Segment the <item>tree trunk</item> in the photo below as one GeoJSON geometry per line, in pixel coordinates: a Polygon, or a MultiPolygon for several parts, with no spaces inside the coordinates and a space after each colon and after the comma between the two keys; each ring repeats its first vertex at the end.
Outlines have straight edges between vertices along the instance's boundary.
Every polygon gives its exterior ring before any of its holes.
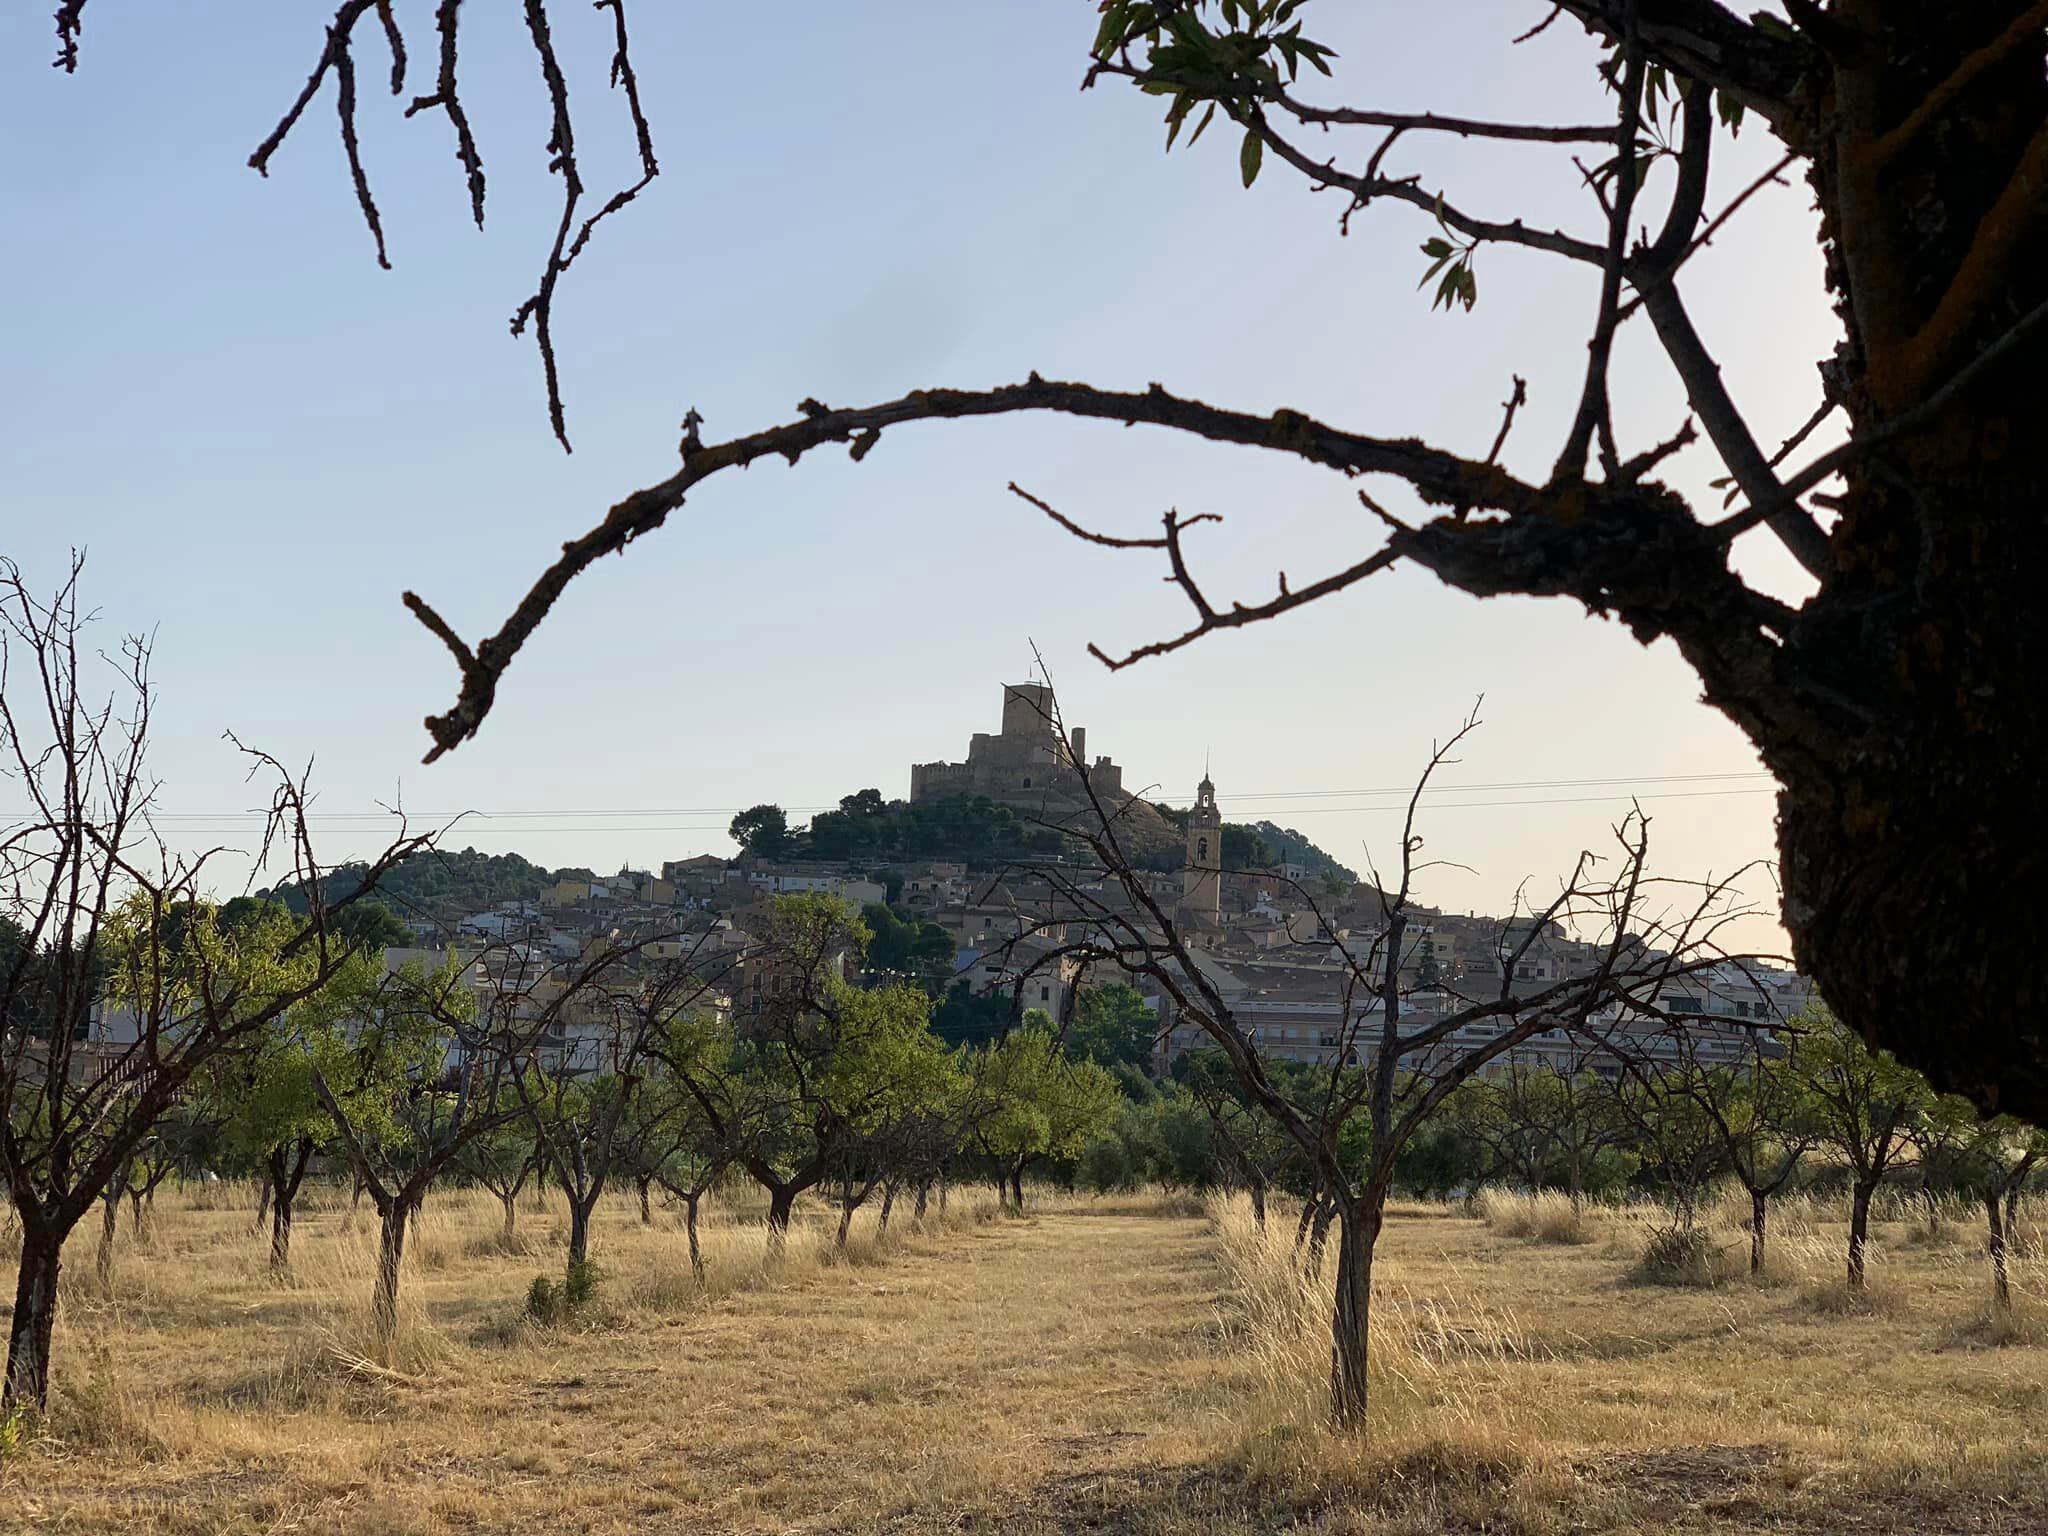
{"type": "Polygon", "coordinates": [[[1992,1267],[1994,1312],[2001,1318],[2009,1316],[2011,1309],[2011,1295],[2003,1204],[2000,1194],[1995,1190],[1987,1194],[1985,1201],[1989,1231],[1989,1253],[1992,1267]]]}
{"type": "Polygon", "coordinates": [[[1021,1165],[1010,1174],[1010,1191],[1015,1210],[1021,1215],[1024,1208],[1024,1197],[1022,1181],[1023,1170],[1021,1165]]]}
{"type": "Polygon", "coordinates": [[[267,1158],[268,1180],[272,1195],[272,1230],[270,1268],[274,1274],[282,1274],[288,1269],[290,1242],[295,1210],[296,1197],[312,1152],[311,1139],[299,1139],[288,1154],[284,1147],[273,1148],[267,1158]]]}
{"type": "Polygon", "coordinates": [[[927,1179],[919,1184],[913,1212],[913,1222],[920,1227],[925,1223],[932,1181],[927,1179]]]}
{"type": "Polygon", "coordinates": [[[1338,1426],[1357,1429],[1366,1425],[1369,1402],[1368,1363],[1373,1254],[1382,1218],[1379,1200],[1368,1196],[1348,1203],[1342,1213],[1332,1329],[1332,1415],[1338,1426]]]}
{"type": "Polygon", "coordinates": [[[887,1233],[895,1196],[895,1181],[886,1181],[883,1187],[883,1198],[878,1214],[878,1233],[887,1233]]]}
{"type": "Polygon", "coordinates": [[[2030,1254],[2029,1239],[2023,1236],[2017,1221],[2022,1193],[2022,1185],[2016,1184],[2006,1193],[2004,1209],[2004,1227],[2007,1244],[2012,1252],[2024,1257],[2030,1254]]]}
{"type": "Polygon", "coordinates": [[[1255,1227],[1263,1235],[1267,1225],[1266,1188],[1264,1179],[1254,1175],[1249,1182],[1249,1193],[1255,1227]]]}
{"type": "Polygon", "coordinates": [[[698,1221],[699,1196],[696,1192],[682,1196],[686,1215],[686,1230],[691,1266],[694,1279],[701,1287],[706,1278],[706,1266],[701,1252],[698,1221]]]}
{"type": "Polygon", "coordinates": [[[650,1193],[652,1178],[650,1176],[636,1178],[641,1225],[652,1226],[653,1220],[650,1193]]]}
{"type": "Polygon", "coordinates": [[[1316,1213],[1318,1202],[1313,1196],[1303,1202],[1294,1235],[1293,1246],[1297,1259],[1301,1259],[1305,1241],[1308,1235],[1316,1213]]]}
{"type": "Polygon", "coordinates": [[[23,1406],[39,1409],[47,1405],[50,1377],[51,1349],[63,1239],[33,1229],[24,1221],[5,1377],[0,1382],[0,1408],[23,1406]]]}
{"type": "Polygon", "coordinates": [[[1336,1211],[1333,1204],[1320,1201],[1316,1204],[1310,1229],[1305,1266],[1310,1274],[1320,1274],[1323,1265],[1331,1223],[1336,1211]]]}
{"type": "Polygon", "coordinates": [[[853,1184],[850,1179],[842,1188],[841,1209],[835,1241],[835,1248],[842,1252],[846,1249],[853,1214],[857,1204],[853,1184]]]}
{"type": "Polygon", "coordinates": [[[794,1192],[785,1188],[775,1188],[770,1191],[770,1203],[767,1218],[767,1249],[770,1258],[779,1259],[784,1255],[793,1206],[794,1192]]]}
{"type": "Polygon", "coordinates": [[[115,1261],[115,1242],[117,1231],[121,1190],[117,1181],[102,1196],[102,1227],[95,1257],[95,1278],[103,1290],[110,1292],[113,1284],[115,1261]]]}
{"type": "Polygon", "coordinates": [[[373,1299],[373,1316],[376,1332],[388,1358],[396,1341],[399,1317],[398,1308],[402,1261],[407,1234],[414,1207],[402,1198],[393,1198],[380,1212],[380,1243],[378,1268],[373,1299]]]}
{"type": "Polygon", "coordinates": [[[1767,1205],[1766,1195],[1759,1189],[1752,1189],[1750,1193],[1751,1207],[1750,1229],[1751,1233],[1750,1272],[1753,1276],[1760,1274],[1763,1267],[1766,1237],[1767,1205]]]}
{"type": "Polygon", "coordinates": [[[1861,1293],[1865,1285],[1865,1256],[1871,1200],[1875,1186],[1860,1182],[1855,1185],[1853,1193],[1847,1264],[1847,1283],[1850,1290],[1861,1293]]]}
{"type": "Polygon", "coordinates": [[[128,1191],[131,1219],[131,1236],[138,1240],[145,1239],[148,1231],[148,1205],[153,1201],[154,1189],[146,1191],[132,1185],[128,1191]]]}
{"type": "Polygon", "coordinates": [[[292,1232],[294,1200],[281,1190],[273,1201],[270,1255],[270,1268],[273,1274],[284,1274],[289,1268],[290,1241],[292,1232]]]}
{"type": "Polygon", "coordinates": [[[515,1235],[516,1227],[517,1193],[499,1192],[502,1208],[502,1236],[509,1240],[515,1235]]]}
{"type": "Polygon", "coordinates": [[[573,1196],[568,1199],[570,1222],[567,1264],[572,1271],[588,1262],[590,1218],[595,1204],[595,1193],[581,1200],[573,1196]]]}
{"type": "Polygon", "coordinates": [[[272,1183],[267,1171],[261,1181],[259,1205],[252,1224],[259,1232],[268,1219],[273,1195],[272,1183]]]}

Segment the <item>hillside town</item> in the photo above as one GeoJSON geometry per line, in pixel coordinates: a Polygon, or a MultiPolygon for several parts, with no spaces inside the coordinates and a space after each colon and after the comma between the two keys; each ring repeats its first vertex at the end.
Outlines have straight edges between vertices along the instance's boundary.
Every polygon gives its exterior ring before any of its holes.
{"type": "MultiPolygon", "coordinates": [[[[699,1006],[739,1018],[774,994],[774,961],[762,951],[779,897],[810,892],[836,898],[916,936],[916,967],[870,954],[869,980],[915,980],[955,1006],[941,1008],[936,1027],[958,1039],[984,1037],[1034,1009],[1065,1023],[1085,990],[1114,981],[1133,984],[1157,1019],[1149,1068],[1156,1077],[1211,1043],[1155,978],[1128,972],[1102,951],[1101,934],[1114,925],[1164,942],[1169,924],[1182,952],[1264,1057],[1298,1063],[1350,1062],[1381,1020],[1389,912],[1378,888],[1284,860],[1242,869],[1228,865],[1217,785],[1205,775],[1185,813],[1132,796],[1111,757],[1086,758],[1084,728],[1058,729],[1050,689],[1031,681],[1003,687],[999,731],[971,736],[965,760],[911,766],[908,805],[957,802],[1008,809],[1028,828],[1074,830],[1106,817],[1144,866],[1122,881],[1071,837],[1022,858],[829,859],[743,849],[734,859],[704,853],[602,878],[556,877],[533,897],[466,912],[399,910],[414,942],[387,948],[385,966],[465,964],[484,1003],[530,1015],[544,1014],[580,964],[624,931],[663,933],[634,950],[625,966],[686,962],[706,983],[699,1006]]],[[[1532,997],[1600,965],[1605,946],[1527,914],[1463,914],[1410,904],[1402,927],[1398,1002],[1405,1034],[1489,996],[1532,997]]],[[[1493,1070],[1527,1062],[1614,1075],[1621,1054],[1650,1060],[1680,1050],[1672,1020],[1687,1020],[1684,1048],[1707,1060],[1738,1057],[1755,1040],[1755,1026],[1799,1014],[1813,994],[1798,974],[1749,961],[1687,974],[1668,989],[1657,1016],[1607,1015],[1518,1044],[1493,1070]]],[[[549,1014],[535,1044],[547,1062],[573,1071],[602,1070],[614,1027],[600,1008],[549,1014]]],[[[113,1051],[132,1038],[117,1007],[95,1019],[95,1044],[113,1051]]],[[[1486,1025],[1467,1025],[1437,1049],[1469,1048],[1486,1025]]],[[[872,790],[848,802],[885,805],[872,790]]]]}

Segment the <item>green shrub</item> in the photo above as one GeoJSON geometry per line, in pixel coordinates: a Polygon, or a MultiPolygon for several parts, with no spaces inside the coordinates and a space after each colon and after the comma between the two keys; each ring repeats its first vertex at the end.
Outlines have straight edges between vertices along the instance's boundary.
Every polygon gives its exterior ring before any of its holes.
{"type": "Polygon", "coordinates": [[[32,1436],[33,1423],[30,1409],[19,1404],[0,1417],[0,1465],[22,1453],[32,1436]]]}
{"type": "Polygon", "coordinates": [[[546,1276],[536,1276],[529,1288],[526,1303],[526,1314],[535,1321],[550,1326],[566,1323],[588,1308],[594,1302],[603,1273],[593,1261],[571,1262],[561,1284],[557,1285],[546,1276]]]}

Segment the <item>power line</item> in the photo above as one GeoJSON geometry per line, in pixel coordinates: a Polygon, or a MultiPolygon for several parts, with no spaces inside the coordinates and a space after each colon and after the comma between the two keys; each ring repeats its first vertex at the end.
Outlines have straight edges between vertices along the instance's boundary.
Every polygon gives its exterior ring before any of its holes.
{"type": "MultiPolygon", "coordinates": [[[[1432,784],[1423,792],[1425,802],[1434,796],[1544,789],[1625,787],[1638,785],[1715,784],[1772,779],[1765,771],[1481,782],[1466,784],[1432,784]]],[[[422,824],[459,818],[466,821],[524,821],[555,817],[614,820],[677,816],[731,816],[751,807],[609,807],[407,812],[410,820],[422,824]]],[[[1413,784],[1383,788],[1320,789],[1219,794],[1218,800],[1239,804],[1320,799],[1400,797],[1403,802],[1414,792],[1413,784]]],[[[269,812],[257,810],[221,810],[200,812],[157,811],[152,819],[160,824],[261,821],[269,812]]],[[[357,821],[387,825],[393,819],[388,811],[308,812],[306,819],[311,824],[357,821]]],[[[1458,803],[1471,805],[1581,803],[1570,798],[1458,803]]],[[[787,813],[811,814],[840,809],[836,804],[782,806],[787,813]]],[[[663,827],[652,830],[724,830],[723,824],[663,827]]],[[[1381,807],[1327,807],[1333,812],[1364,811],[1381,807]]],[[[1693,793],[1757,793],[1765,790],[1689,791],[1693,793]]],[[[1637,798],[1675,798],[1679,795],[1666,791],[1637,798]]],[[[545,831],[587,830],[580,828],[544,827],[530,830],[545,831]]],[[[1624,799],[1628,796],[1592,796],[1585,800],[1624,799]]]]}
{"type": "MultiPolygon", "coordinates": [[[[1537,807],[1742,797],[1772,793],[1769,788],[1757,787],[1577,796],[1524,797],[1475,801],[1433,802],[1425,796],[1421,807],[1434,813],[1491,808],[1537,807]]],[[[727,831],[724,823],[688,823],[618,822],[607,825],[583,826],[526,822],[500,827],[488,825],[496,817],[482,817],[462,823],[474,832],[495,831],[510,836],[632,834],[636,835],[727,831]]],[[[1291,818],[1310,815],[1373,815],[1405,812],[1405,803],[1355,806],[1283,806],[1272,813],[1291,818]]],[[[164,830],[184,836],[242,836],[253,828],[255,812],[249,820],[227,825],[168,824],[166,818],[157,818],[164,830]]],[[[387,828],[380,825],[348,826],[325,824],[315,828],[329,836],[384,835],[387,828]]],[[[1258,816],[1260,808],[1240,809],[1235,814],[1245,817],[1258,816]]]]}

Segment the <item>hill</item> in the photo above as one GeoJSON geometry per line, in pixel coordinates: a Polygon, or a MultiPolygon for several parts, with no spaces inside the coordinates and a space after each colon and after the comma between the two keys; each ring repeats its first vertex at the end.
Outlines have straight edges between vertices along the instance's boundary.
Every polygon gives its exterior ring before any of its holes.
{"type": "Polygon", "coordinates": [[[1271,821],[1263,820],[1249,826],[1272,851],[1275,860],[1302,865],[1311,880],[1332,875],[1349,885],[1357,884],[1360,878],[1353,870],[1342,864],[1303,834],[1293,829],[1280,827],[1271,821]]]}
{"type": "MultiPolygon", "coordinates": [[[[916,801],[886,800],[872,787],[842,798],[837,809],[818,813],[805,828],[789,829],[778,807],[759,806],[735,819],[733,835],[750,851],[775,860],[865,862],[878,866],[918,859],[956,859],[980,870],[1058,853],[1064,841],[1056,825],[1084,814],[1076,811],[1022,809],[981,796],[953,796],[916,801]]],[[[1268,868],[1284,861],[1302,865],[1311,881],[1332,877],[1353,885],[1359,877],[1301,833],[1265,821],[1223,825],[1224,867],[1236,870],[1268,868]]],[[[1132,798],[1118,812],[1117,831],[1135,866],[1168,871],[1181,866],[1187,810],[1132,798]]]]}
{"type": "MultiPolygon", "coordinates": [[[[978,795],[945,796],[915,801],[887,800],[872,787],[842,798],[837,809],[817,813],[805,827],[791,829],[778,806],[758,806],[734,819],[732,834],[746,851],[779,861],[824,861],[881,867],[917,860],[957,860],[978,871],[1057,856],[1067,844],[1059,825],[1081,818],[1071,807],[1021,808],[978,795]]],[[[1149,866],[1164,858],[1178,863],[1181,834],[1149,805],[1133,800],[1120,817],[1117,828],[1137,860],[1149,866]]]]}
{"type": "MultiPolygon", "coordinates": [[[[515,853],[489,854],[468,847],[458,852],[436,849],[410,856],[388,871],[377,885],[377,899],[401,918],[424,918],[447,924],[507,901],[537,901],[543,888],[560,878],[595,878],[588,869],[567,868],[551,871],[515,853]]],[[[357,890],[368,867],[362,862],[338,864],[321,879],[322,896],[331,902],[357,890]]],[[[307,909],[306,891],[299,885],[287,885],[266,893],[301,914],[307,909]]]]}

